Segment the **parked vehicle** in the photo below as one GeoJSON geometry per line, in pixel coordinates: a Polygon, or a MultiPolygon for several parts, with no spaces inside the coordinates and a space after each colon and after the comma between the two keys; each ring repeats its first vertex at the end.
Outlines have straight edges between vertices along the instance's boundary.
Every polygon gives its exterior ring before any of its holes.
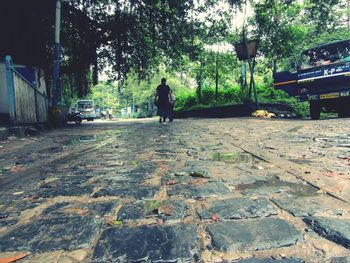
{"type": "Polygon", "coordinates": [[[77,103],[77,111],[79,111],[81,115],[82,119],[85,119],[89,121],[93,121],[96,117],[96,113],[94,104],[93,100],[78,100],[77,103]]]}
{"type": "Polygon", "coordinates": [[[72,110],[74,109],[69,109],[67,113],[66,114],[66,121],[69,122],[75,122],[76,124],[80,124],[82,121],[82,117],[80,113],[80,112],[72,110]]]}
{"type": "Polygon", "coordinates": [[[322,110],[329,112],[337,112],[339,117],[350,117],[350,40],[346,40],[328,43],[306,50],[301,54],[299,63],[298,63],[296,72],[282,71],[284,72],[274,72],[274,85],[275,89],[280,89],[286,91],[289,95],[294,96],[300,101],[309,101],[310,109],[310,115],[312,119],[319,119],[322,110]]]}

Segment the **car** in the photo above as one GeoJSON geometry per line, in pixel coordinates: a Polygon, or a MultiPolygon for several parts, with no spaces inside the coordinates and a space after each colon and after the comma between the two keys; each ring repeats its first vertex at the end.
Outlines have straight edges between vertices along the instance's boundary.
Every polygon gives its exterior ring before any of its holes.
{"type": "Polygon", "coordinates": [[[82,119],[84,119],[88,121],[94,121],[92,120],[96,119],[96,112],[93,100],[78,100],[77,103],[77,111],[79,111],[81,115],[82,119]]]}

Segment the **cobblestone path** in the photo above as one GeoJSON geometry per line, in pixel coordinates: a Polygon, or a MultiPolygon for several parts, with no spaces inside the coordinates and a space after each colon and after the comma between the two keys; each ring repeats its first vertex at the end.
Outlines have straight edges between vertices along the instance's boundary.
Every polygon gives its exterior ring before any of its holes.
{"type": "MultiPolygon", "coordinates": [[[[10,170],[4,171],[0,183],[1,190],[0,205],[0,259],[25,253],[30,253],[18,262],[233,262],[350,262],[350,207],[345,195],[340,192],[331,192],[312,178],[308,182],[307,173],[300,177],[294,168],[284,166],[281,158],[270,159],[263,156],[267,149],[258,146],[258,141],[266,143],[266,138],[254,137],[246,119],[232,119],[229,125],[225,125],[225,120],[179,120],[167,125],[161,125],[155,121],[132,122],[128,123],[118,122],[104,131],[101,123],[98,132],[89,131],[96,136],[71,136],[63,150],[72,154],[43,166],[37,165],[21,172],[21,177],[10,170]],[[17,180],[7,180],[12,176],[17,180]]],[[[282,153],[281,142],[277,141],[278,153],[282,153]]]]}

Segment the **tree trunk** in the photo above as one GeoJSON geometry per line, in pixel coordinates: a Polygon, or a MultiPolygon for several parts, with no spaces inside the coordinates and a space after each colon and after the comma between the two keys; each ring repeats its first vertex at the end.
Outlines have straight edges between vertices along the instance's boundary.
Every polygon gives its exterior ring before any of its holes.
{"type": "Polygon", "coordinates": [[[350,0],[347,0],[347,29],[349,32],[350,28],[350,0]]]}
{"type": "Polygon", "coordinates": [[[218,63],[218,53],[216,53],[216,74],[215,81],[216,79],[215,93],[215,97],[217,100],[218,96],[218,88],[219,78],[218,63]]]}
{"type": "Polygon", "coordinates": [[[95,49],[94,59],[93,64],[93,85],[97,85],[98,83],[98,65],[97,54],[97,50],[95,49]]]}
{"type": "Polygon", "coordinates": [[[198,83],[197,92],[198,100],[201,101],[202,97],[202,89],[204,85],[204,66],[202,62],[200,64],[200,70],[199,74],[198,83]]]}

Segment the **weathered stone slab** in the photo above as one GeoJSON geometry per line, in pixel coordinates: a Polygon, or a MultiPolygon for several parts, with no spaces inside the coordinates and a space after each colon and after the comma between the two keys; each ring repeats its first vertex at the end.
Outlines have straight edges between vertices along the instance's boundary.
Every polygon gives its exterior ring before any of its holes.
{"type": "Polygon", "coordinates": [[[190,184],[176,184],[169,187],[168,191],[168,195],[171,196],[177,195],[181,195],[187,198],[204,198],[216,196],[223,196],[231,194],[229,190],[223,183],[219,182],[207,182],[202,185],[194,186],[190,184]]]}
{"type": "Polygon", "coordinates": [[[159,218],[165,221],[177,222],[181,220],[185,217],[186,211],[188,208],[184,202],[175,200],[173,201],[170,200],[164,201],[149,200],[151,201],[144,201],[126,205],[121,208],[118,215],[118,220],[124,221],[129,220],[136,220],[145,219],[148,217],[154,217],[159,218]]]}
{"type": "Polygon", "coordinates": [[[17,218],[7,218],[5,219],[0,219],[0,227],[9,227],[7,226],[15,225],[17,223],[19,219],[17,218]]]}
{"type": "Polygon", "coordinates": [[[67,216],[67,211],[71,210],[72,211],[77,210],[86,211],[86,214],[97,215],[102,217],[106,214],[110,213],[118,204],[117,201],[111,201],[107,202],[98,202],[86,204],[87,203],[72,202],[74,203],[65,202],[57,203],[49,207],[43,211],[42,215],[46,217],[62,217],[67,216]]]}
{"type": "Polygon", "coordinates": [[[28,200],[27,196],[23,197],[22,196],[22,200],[14,200],[10,203],[9,203],[2,208],[3,211],[8,213],[13,216],[14,215],[19,215],[25,210],[32,209],[38,206],[45,201],[43,200],[34,200],[32,201],[28,200]]]}
{"type": "Polygon", "coordinates": [[[88,186],[81,186],[73,185],[65,186],[67,185],[62,185],[56,188],[46,189],[42,189],[34,194],[37,195],[35,196],[46,198],[52,198],[58,196],[79,196],[88,195],[92,193],[94,187],[92,185],[88,186]]]}
{"type": "Polygon", "coordinates": [[[256,173],[252,174],[244,171],[238,170],[234,170],[234,172],[233,173],[231,168],[231,174],[225,174],[226,176],[222,178],[225,182],[227,182],[230,186],[234,186],[237,190],[243,190],[245,185],[246,186],[253,185],[257,183],[255,182],[260,182],[267,181],[267,177],[260,175],[256,173]]]}
{"type": "Polygon", "coordinates": [[[343,257],[339,257],[331,258],[330,263],[350,263],[350,256],[347,256],[343,257]]]}
{"type": "Polygon", "coordinates": [[[193,262],[195,254],[198,252],[199,248],[197,240],[197,226],[189,225],[177,225],[175,226],[143,226],[135,228],[109,228],[103,232],[95,248],[92,262],[193,262]]]}
{"type": "Polygon", "coordinates": [[[303,239],[302,235],[291,225],[281,219],[269,218],[265,218],[263,219],[258,219],[241,222],[232,221],[228,222],[223,222],[211,224],[207,226],[206,230],[210,235],[212,239],[212,243],[215,248],[224,251],[232,251],[259,250],[275,248],[294,245],[298,241],[302,241],[303,239]]]}
{"type": "Polygon", "coordinates": [[[329,206],[327,202],[326,204],[323,195],[322,198],[313,197],[311,198],[286,198],[280,199],[274,198],[273,201],[279,206],[283,209],[289,212],[297,217],[304,217],[314,215],[315,213],[319,213],[325,211],[332,211],[333,214],[342,213],[340,208],[342,204],[337,202],[337,200],[332,200],[332,207],[329,206]],[[339,204],[340,205],[336,205],[336,203],[339,204]]]}
{"type": "Polygon", "coordinates": [[[50,197],[50,198],[58,196],[74,196],[89,195],[93,191],[94,185],[84,185],[92,176],[78,175],[72,175],[70,176],[62,176],[57,180],[40,185],[40,188],[36,189],[32,194],[38,197],[46,197],[44,198],[50,197]]]}
{"type": "Polygon", "coordinates": [[[122,173],[118,173],[118,175],[125,177],[131,180],[137,181],[144,180],[148,178],[153,174],[154,174],[157,168],[158,168],[155,164],[151,163],[143,163],[143,164],[137,167],[127,171],[125,171],[122,173]]]}
{"type": "Polygon", "coordinates": [[[265,199],[257,199],[253,200],[248,198],[234,198],[230,199],[215,201],[210,204],[209,208],[204,210],[200,210],[198,213],[201,219],[210,219],[212,214],[217,215],[219,219],[234,219],[251,218],[264,217],[277,214],[277,210],[272,203],[265,199]]]}
{"type": "Polygon", "coordinates": [[[251,259],[247,259],[238,261],[236,262],[243,263],[304,263],[304,261],[300,259],[292,259],[294,258],[286,259],[266,259],[250,258],[251,259]]]}
{"type": "Polygon", "coordinates": [[[302,182],[296,183],[284,181],[280,180],[276,178],[271,178],[268,180],[258,180],[252,184],[242,185],[237,185],[235,190],[239,190],[243,195],[254,196],[270,196],[276,193],[284,193],[286,194],[300,197],[301,196],[305,197],[306,196],[317,196],[318,189],[302,182]]]}
{"type": "Polygon", "coordinates": [[[169,181],[170,182],[175,182],[177,184],[187,184],[191,183],[194,179],[188,176],[180,176],[168,175],[164,175],[166,176],[162,176],[161,180],[161,184],[163,185],[167,185],[169,181]]]}
{"type": "Polygon", "coordinates": [[[322,217],[307,217],[303,219],[315,232],[329,240],[334,242],[345,247],[346,248],[350,249],[350,221],[345,219],[328,218],[322,217]]]}
{"type": "Polygon", "coordinates": [[[186,166],[183,170],[175,172],[175,174],[181,175],[185,175],[193,177],[210,178],[212,178],[212,176],[210,172],[207,168],[203,167],[204,165],[198,166],[200,165],[195,166],[191,165],[192,166],[186,166]]]}
{"type": "Polygon", "coordinates": [[[0,220],[6,218],[10,215],[10,213],[6,211],[0,211],[0,220]]]}
{"type": "Polygon", "coordinates": [[[39,220],[16,228],[10,232],[0,237],[0,251],[29,251],[42,252],[62,249],[66,250],[71,249],[83,248],[89,246],[99,231],[101,224],[92,217],[85,217],[75,216],[73,217],[64,217],[45,219],[39,220]]]}
{"type": "Polygon", "coordinates": [[[127,184],[123,185],[110,186],[101,189],[94,193],[93,197],[110,196],[117,196],[123,198],[128,197],[132,197],[136,199],[144,199],[151,198],[161,189],[157,186],[135,185],[127,184]]]}

